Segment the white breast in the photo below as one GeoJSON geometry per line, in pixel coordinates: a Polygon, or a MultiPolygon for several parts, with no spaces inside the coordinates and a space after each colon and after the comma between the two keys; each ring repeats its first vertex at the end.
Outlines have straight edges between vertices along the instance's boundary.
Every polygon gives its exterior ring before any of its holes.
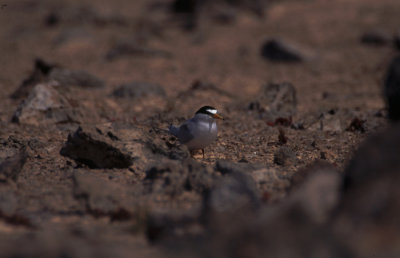
{"type": "Polygon", "coordinates": [[[208,116],[206,120],[202,117],[195,116],[192,120],[196,126],[192,126],[192,131],[193,139],[185,144],[187,145],[187,146],[190,150],[195,149],[202,149],[209,145],[215,141],[217,137],[217,126],[216,122],[213,118],[209,117],[208,116]]]}

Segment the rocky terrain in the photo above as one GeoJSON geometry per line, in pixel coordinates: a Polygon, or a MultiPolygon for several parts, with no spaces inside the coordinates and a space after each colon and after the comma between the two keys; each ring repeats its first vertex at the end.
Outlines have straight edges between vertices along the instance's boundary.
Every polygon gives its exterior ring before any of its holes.
{"type": "Polygon", "coordinates": [[[270,0],[142,0],[134,1],[21,0],[17,1],[0,1],[0,88],[0,257],[400,257],[400,251],[400,158],[400,129],[396,122],[400,117],[400,17],[400,2],[396,0],[270,0]],[[205,149],[205,157],[199,152],[193,155],[167,131],[168,125],[182,123],[204,105],[215,106],[226,119],[218,122],[219,132],[217,141],[205,149]]]}

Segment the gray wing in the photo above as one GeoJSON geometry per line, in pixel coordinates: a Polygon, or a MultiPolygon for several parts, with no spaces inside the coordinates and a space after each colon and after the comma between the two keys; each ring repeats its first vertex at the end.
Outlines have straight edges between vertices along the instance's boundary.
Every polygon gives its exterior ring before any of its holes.
{"type": "Polygon", "coordinates": [[[191,131],[192,124],[186,122],[180,126],[179,129],[179,133],[178,138],[181,143],[184,144],[192,140],[194,137],[191,132],[192,130],[191,131]]]}

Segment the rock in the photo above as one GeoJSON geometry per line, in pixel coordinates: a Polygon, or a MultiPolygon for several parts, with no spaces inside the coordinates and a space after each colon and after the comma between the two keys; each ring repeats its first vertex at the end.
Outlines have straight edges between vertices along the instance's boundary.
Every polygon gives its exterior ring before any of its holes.
{"type": "Polygon", "coordinates": [[[216,163],[215,170],[226,176],[236,173],[244,174],[250,176],[257,186],[258,192],[262,195],[267,194],[268,198],[264,201],[274,201],[279,199],[285,196],[289,183],[288,179],[283,176],[281,172],[273,168],[269,168],[262,165],[247,163],[235,163],[230,161],[224,160],[218,160],[216,163]]]}
{"type": "Polygon", "coordinates": [[[346,128],[346,131],[350,131],[353,132],[357,131],[363,133],[367,132],[366,131],[366,129],[365,124],[366,120],[361,120],[360,118],[356,117],[351,121],[350,125],[346,128]]]}
{"type": "Polygon", "coordinates": [[[379,178],[391,175],[396,179],[394,175],[399,168],[400,170],[400,163],[397,158],[397,152],[400,146],[400,141],[399,126],[395,125],[382,132],[371,135],[365,142],[361,144],[353,158],[346,169],[344,181],[344,190],[350,189],[354,186],[361,185],[365,182],[371,182],[379,178]]]}
{"type": "Polygon", "coordinates": [[[360,39],[363,44],[371,45],[375,46],[379,46],[390,45],[392,42],[392,37],[388,34],[384,32],[379,30],[374,30],[376,31],[369,31],[363,34],[360,39]]]}
{"type": "Polygon", "coordinates": [[[38,84],[45,81],[46,80],[48,75],[56,66],[57,65],[50,64],[40,59],[36,59],[34,63],[34,70],[30,76],[22,82],[22,83],[18,88],[11,96],[12,99],[26,98],[34,87],[38,84]]]}
{"type": "Polygon", "coordinates": [[[322,131],[333,132],[341,132],[342,130],[341,122],[339,118],[333,117],[329,117],[327,118],[323,118],[325,119],[321,120],[321,129],[322,131]]]}
{"type": "Polygon", "coordinates": [[[308,58],[305,50],[300,49],[299,47],[278,39],[272,39],[266,41],[261,48],[261,56],[271,61],[278,62],[292,62],[292,63],[305,61],[308,58]]]}
{"type": "Polygon", "coordinates": [[[0,190],[0,218],[5,218],[5,217],[9,218],[16,214],[16,213],[18,206],[18,200],[16,195],[14,192],[2,187],[0,190]]]}
{"type": "Polygon", "coordinates": [[[176,0],[171,3],[171,9],[174,13],[179,14],[185,14],[189,15],[196,16],[203,13],[207,14],[216,10],[213,9],[235,8],[239,10],[244,10],[242,9],[250,10],[258,16],[263,16],[267,1],[259,0],[237,0],[233,1],[229,0],[219,0],[215,1],[203,0],[176,0]]]}
{"type": "Polygon", "coordinates": [[[108,25],[126,26],[128,22],[124,17],[116,13],[104,13],[100,12],[91,6],[85,5],[73,6],[75,7],[64,6],[64,7],[50,12],[46,14],[45,19],[45,24],[48,26],[53,26],[59,24],[66,24],[67,26],[74,27],[74,26],[78,27],[83,25],[88,24],[94,25],[100,27],[104,27],[108,25]],[[55,20],[55,24],[53,24],[53,20],[55,20]]]}
{"type": "Polygon", "coordinates": [[[400,121],[400,56],[396,56],[392,61],[387,71],[385,80],[384,89],[384,94],[386,99],[386,103],[388,110],[389,119],[393,121],[400,121]]]}
{"type": "Polygon", "coordinates": [[[385,130],[370,136],[362,143],[347,167],[344,174],[342,198],[337,210],[334,226],[340,236],[352,240],[350,246],[355,250],[358,257],[366,256],[373,252],[378,257],[382,256],[395,257],[399,255],[399,251],[396,244],[392,244],[400,240],[400,235],[397,230],[399,227],[400,205],[399,207],[400,191],[398,186],[400,183],[400,163],[398,156],[400,145],[400,126],[396,124],[385,130]]]}
{"type": "Polygon", "coordinates": [[[185,145],[179,144],[178,145],[177,141],[173,142],[170,141],[172,135],[166,130],[153,128],[149,134],[148,134],[144,143],[144,147],[143,149],[148,157],[151,157],[152,159],[159,160],[163,157],[166,157],[173,160],[179,160],[183,161],[190,158],[190,153],[188,149],[185,145]]]}
{"type": "Polygon", "coordinates": [[[287,146],[283,146],[279,148],[277,152],[274,153],[274,163],[278,165],[285,166],[289,165],[293,165],[297,160],[295,152],[288,147],[287,146]]]}
{"type": "Polygon", "coordinates": [[[394,41],[394,46],[398,49],[396,50],[400,50],[400,30],[395,34],[394,41]]]}
{"type": "Polygon", "coordinates": [[[326,161],[320,160],[316,160],[311,164],[303,168],[298,170],[290,179],[291,187],[291,189],[294,189],[302,185],[307,179],[307,178],[320,171],[327,171],[336,170],[336,168],[330,163],[326,161]]]}
{"type": "Polygon", "coordinates": [[[180,160],[182,161],[187,159],[190,158],[190,153],[188,149],[185,145],[170,145],[170,146],[163,144],[158,144],[157,140],[153,139],[149,139],[145,144],[145,149],[150,157],[151,156],[152,156],[157,159],[157,157],[162,156],[166,157],[173,160],[180,160]]]}
{"type": "Polygon", "coordinates": [[[195,0],[176,0],[172,2],[171,8],[173,12],[178,13],[189,13],[191,14],[196,12],[199,6],[200,2],[201,1],[195,0]]]}
{"type": "Polygon", "coordinates": [[[249,173],[254,170],[259,168],[262,166],[252,164],[250,163],[235,163],[231,161],[227,160],[217,160],[215,167],[215,170],[218,171],[224,175],[230,174],[238,172],[243,173],[249,173]]]}
{"type": "Polygon", "coordinates": [[[157,84],[145,82],[141,82],[137,81],[138,82],[133,82],[126,84],[124,84],[120,86],[112,92],[112,95],[117,98],[136,99],[153,96],[160,96],[164,97],[166,95],[164,89],[164,88],[157,84]]]}
{"type": "Polygon", "coordinates": [[[324,224],[319,224],[314,222],[303,209],[301,205],[294,202],[289,205],[284,204],[280,204],[270,207],[264,207],[254,213],[250,213],[242,210],[236,210],[224,213],[216,223],[211,223],[205,224],[206,228],[202,237],[193,238],[189,238],[179,241],[170,241],[166,247],[180,250],[181,257],[213,257],[216,253],[218,257],[237,257],[315,257],[354,257],[348,247],[339,238],[330,231],[329,227],[324,224]]]}
{"type": "Polygon", "coordinates": [[[214,182],[214,176],[207,167],[193,160],[189,159],[182,163],[177,161],[169,160],[165,160],[160,163],[150,166],[146,171],[146,175],[145,179],[149,183],[148,186],[150,187],[149,191],[153,193],[162,193],[173,197],[181,194],[186,191],[192,191],[201,194],[211,188],[214,182]]]}
{"type": "Polygon", "coordinates": [[[19,106],[13,116],[12,121],[17,123],[35,125],[58,124],[63,123],[78,122],[82,117],[80,113],[70,105],[70,101],[57,91],[58,84],[54,82],[50,83],[45,83],[39,84],[34,87],[29,95],[19,106]]]}
{"type": "Polygon", "coordinates": [[[279,124],[281,120],[289,120],[291,123],[291,117],[296,113],[297,101],[296,94],[296,90],[291,83],[283,82],[285,83],[272,83],[264,85],[260,91],[254,102],[250,103],[249,109],[256,111],[259,117],[263,119],[267,119],[270,123],[279,124]]]}
{"type": "Polygon", "coordinates": [[[54,81],[58,82],[58,85],[67,86],[76,86],[86,88],[98,88],[104,86],[104,82],[96,77],[83,71],[74,71],[66,69],[61,68],[57,65],[47,63],[41,59],[36,59],[35,61],[34,70],[30,76],[22,82],[22,83],[18,88],[10,97],[14,99],[24,98],[28,97],[34,87],[39,84],[54,84],[54,81]]]}
{"type": "Polygon", "coordinates": [[[163,213],[159,214],[155,213],[149,215],[146,220],[146,236],[148,240],[152,243],[171,241],[179,241],[191,236],[198,236],[202,234],[202,229],[198,222],[198,218],[195,216],[191,216],[187,214],[179,214],[179,212],[170,212],[167,214],[163,213]]]}
{"type": "Polygon", "coordinates": [[[110,216],[111,218],[126,219],[130,219],[134,206],[133,195],[129,194],[129,190],[119,184],[101,178],[95,173],[82,169],[74,172],[73,176],[74,188],[74,194],[75,198],[83,200],[86,208],[89,213],[95,217],[106,216],[110,216]]]}
{"type": "Polygon", "coordinates": [[[36,227],[28,217],[24,216],[24,211],[21,212],[21,210],[18,204],[21,198],[16,188],[12,189],[6,185],[3,184],[0,190],[0,221],[2,225],[2,228],[4,228],[4,222],[12,226],[17,226],[24,227],[28,229],[35,229],[36,227]]]}
{"type": "Polygon", "coordinates": [[[55,68],[57,69],[52,69],[49,75],[49,79],[57,81],[61,86],[75,86],[85,88],[101,88],[105,85],[104,81],[100,79],[95,76],[88,73],[84,71],[77,71],[65,69],[55,68]]]}
{"type": "Polygon", "coordinates": [[[332,212],[337,205],[340,198],[341,176],[338,170],[331,163],[320,161],[317,162],[295,173],[291,180],[292,184],[291,189],[291,193],[289,196],[288,205],[299,205],[305,214],[315,223],[324,223],[332,216],[332,212]]]}
{"type": "MultiPolygon", "coordinates": [[[[244,173],[238,171],[234,171],[222,177],[211,190],[204,195],[203,210],[204,215],[208,217],[217,215],[214,213],[238,212],[249,209],[252,210],[260,208],[260,199],[256,184],[252,178],[244,173]]],[[[207,218],[208,221],[211,218],[207,218]]]]}
{"type": "Polygon", "coordinates": [[[141,45],[135,42],[121,42],[119,43],[118,43],[109,50],[105,56],[106,60],[111,61],[118,59],[122,57],[136,56],[145,57],[152,57],[171,58],[172,54],[169,52],[164,50],[156,49],[144,46],[141,45]]]}
{"type": "Polygon", "coordinates": [[[13,156],[8,158],[0,163],[0,182],[5,182],[9,179],[14,180],[12,181],[17,181],[18,176],[24,165],[26,161],[27,157],[25,150],[22,150],[17,154],[13,156]]]}
{"type": "Polygon", "coordinates": [[[47,14],[44,19],[44,24],[49,27],[53,27],[57,26],[60,22],[60,17],[57,13],[53,12],[51,12],[47,14]]]}
{"type": "Polygon", "coordinates": [[[62,148],[60,154],[75,160],[79,164],[84,164],[91,168],[127,168],[133,164],[133,159],[129,154],[117,147],[115,142],[107,138],[98,131],[100,130],[95,130],[88,128],[79,127],[75,133],[68,136],[68,139],[62,148]]]}

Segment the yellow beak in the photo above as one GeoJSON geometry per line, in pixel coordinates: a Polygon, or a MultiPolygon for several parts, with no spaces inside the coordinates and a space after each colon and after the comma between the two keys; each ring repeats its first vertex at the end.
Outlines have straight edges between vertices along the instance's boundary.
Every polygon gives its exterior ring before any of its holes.
{"type": "Polygon", "coordinates": [[[224,120],[222,119],[224,119],[221,115],[217,114],[215,114],[214,113],[213,118],[218,119],[224,120]]]}

